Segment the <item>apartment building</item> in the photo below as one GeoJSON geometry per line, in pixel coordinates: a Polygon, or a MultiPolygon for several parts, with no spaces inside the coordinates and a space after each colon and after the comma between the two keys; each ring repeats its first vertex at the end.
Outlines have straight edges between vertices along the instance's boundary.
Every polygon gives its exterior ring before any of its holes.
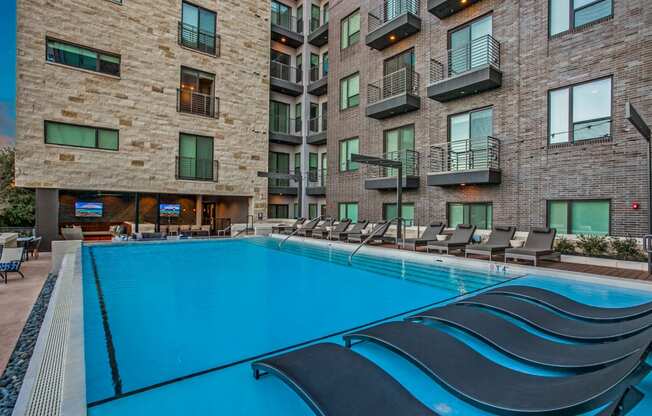
{"type": "Polygon", "coordinates": [[[330,6],[328,97],[329,105],[327,211],[346,218],[377,220],[396,216],[396,170],[358,165],[350,159],[356,153],[403,161],[403,216],[416,225],[445,220],[451,227],[469,222],[484,230],[496,225],[515,225],[523,232],[534,226],[552,226],[561,234],[599,234],[640,236],[647,231],[647,142],[625,121],[624,108],[628,99],[652,121],[652,12],[643,1],[629,0],[332,0],[330,6]]]}
{"type": "Polygon", "coordinates": [[[37,230],[47,241],[57,238],[60,226],[79,225],[88,235],[105,236],[111,226],[123,224],[129,231],[158,229],[170,225],[222,229],[232,222],[245,222],[249,217],[264,218],[267,214],[267,180],[256,175],[268,168],[268,124],[270,3],[256,0],[229,1],[203,0],[146,1],[140,0],[64,0],[58,1],[26,0],[18,2],[17,79],[17,142],[16,185],[37,189],[37,230]]]}

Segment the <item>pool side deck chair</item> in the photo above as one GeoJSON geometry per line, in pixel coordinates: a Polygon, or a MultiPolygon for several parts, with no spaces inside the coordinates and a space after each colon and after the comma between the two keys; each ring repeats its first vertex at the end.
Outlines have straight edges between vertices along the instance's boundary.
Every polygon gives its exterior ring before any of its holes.
{"type": "Polygon", "coordinates": [[[409,238],[399,242],[401,248],[405,249],[408,248],[416,251],[418,247],[425,246],[429,244],[437,241],[437,235],[441,235],[446,225],[442,222],[434,222],[427,226],[419,237],[415,238],[409,238]]]}
{"type": "Polygon", "coordinates": [[[352,243],[361,243],[369,238],[368,244],[383,244],[385,241],[385,235],[389,229],[391,224],[387,221],[382,221],[375,225],[371,231],[367,234],[353,234],[347,237],[347,242],[352,243]]]}
{"type": "Polygon", "coordinates": [[[362,231],[368,226],[369,222],[368,220],[360,220],[351,227],[350,230],[338,233],[337,236],[334,232],[331,239],[336,240],[342,240],[346,241],[350,235],[361,235],[362,231]]]}
{"type": "Polygon", "coordinates": [[[510,247],[510,240],[512,240],[516,231],[516,227],[510,226],[495,226],[486,242],[481,244],[471,244],[466,246],[465,251],[465,257],[468,257],[468,254],[473,254],[477,255],[488,256],[490,261],[493,260],[493,256],[497,254],[504,253],[504,251],[510,247]]]}
{"type": "Polygon", "coordinates": [[[506,249],[504,257],[505,263],[509,259],[533,261],[535,267],[540,258],[558,256],[560,254],[553,251],[553,246],[556,234],[556,229],[552,228],[533,228],[528,235],[527,239],[523,247],[517,248],[506,249]]]}
{"type": "Polygon", "coordinates": [[[8,281],[8,273],[15,273],[19,274],[22,278],[26,278],[20,270],[23,259],[23,255],[24,248],[9,248],[5,247],[2,251],[0,258],[0,278],[2,278],[7,285],[8,281]]]}
{"type": "Polygon", "coordinates": [[[322,224],[317,225],[313,228],[305,227],[306,228],[301,228],[297,233],[298,236],[308,237],[312,236],[314,232],[319,231],[317,232],[326,231],[327,227],[331,227],[333,224],[334,220],[330,218],[328,218],[322,222],[320,223],[322,224]]]}
{"type": "Polygon", "coordinates": [[[476,229],[476,225],[463,224],[459,224],[454,231],[452,236],[448,240],[431,242],[430,244],[426,245],[426,249],[429,253],[432,250],[447,254],[453,251],[464,249],[471,241],[476,229]]]}
{"type": "Polygon", "coordinates": [[[284,233],[289,230],[291,232],[292,232],[297,229],[298,225],[302,224],[307,220],[304,218],[298,218],[293,224],[289,225],[280,224],[272,227],[272,233],[284,233]]]}
{"type": "Polygon", "coordinates": [[[332,230],[329,232],[326,228],[319,230],[313,231],[312,236],[313,238],[324,239],[328,239],[330,235],[337,236],[341,233],[345,232],[351,223],[351,219],[344,219],[333,226],[332,230]]]}

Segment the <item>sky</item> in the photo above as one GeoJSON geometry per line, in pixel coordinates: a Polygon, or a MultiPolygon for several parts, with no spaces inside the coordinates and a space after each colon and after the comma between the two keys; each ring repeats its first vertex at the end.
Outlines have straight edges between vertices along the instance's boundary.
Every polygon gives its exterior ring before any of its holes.
{"type": "Polygon", "coordinates": [[[0,146],[15,143],[15,103],[16,91],[15,87],[16,35],[16,11],[15,0],[0,0],[0,146]]]}

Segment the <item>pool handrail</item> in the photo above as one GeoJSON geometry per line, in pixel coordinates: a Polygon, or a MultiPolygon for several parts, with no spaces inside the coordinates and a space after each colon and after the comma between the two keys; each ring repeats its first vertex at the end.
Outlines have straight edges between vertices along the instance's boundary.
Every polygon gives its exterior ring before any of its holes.
{"type": "MultiPolygon", "coordinates": [[[[349,266],[352,264],[352,260],[355,255],[361,248],[377,234],[378,230],[382,230],[383,229],[378,227],[370,232],[369,236],[363,240],[349,256],[348,261],[349,266]]],[[[401,227],[402,223],[404,223],[404,219],[401,217],[395,217],[388,221],[387,224],[390,225],[395,221],[399,220],[398,221],[397,227],[401,227]]],[[[403,239],[404,241],[404,233],[402,233],[403,239]]]]}

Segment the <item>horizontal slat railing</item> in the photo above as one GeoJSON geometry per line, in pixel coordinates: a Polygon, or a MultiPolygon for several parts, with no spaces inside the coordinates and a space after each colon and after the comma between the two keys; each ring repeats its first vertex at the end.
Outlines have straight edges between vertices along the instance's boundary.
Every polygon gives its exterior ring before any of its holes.
{"type": "Polygon", "coordinates": [[[420,79],[419,74],[415,72],[410,68],[403,68],[385,76],[380,80],[368,85],[368,105],[385,99],[404,94],[419,95],[420,79]]]}
{"type": "Polygon", "coordinates": [[[177,110],[181,112],[217,118],[219,117],[219,98],[214,96],[195,92],[191,89],[185,88],[179,88],[177,91],[177,110]]]}
{"type": "Polygon", "coordinates": [[[493,66],[500,70],[500,43],[490,35],[486,35],[472,41],[468,44],[458,48],[448,50],[445,57],[438,59],[433,58],[430,62],[430,83],[437,82],[450,77],[456,76],[474,69],[489,65],[493,66]]]}
{"type": "Polygon", "coordinates": [[[376,30],[399,17],[408,13],[418,16],[420,15],[420,0],[383,0],[381,4],[368,12],[368,31],[371,32],[376,30]]]}
{"type": "Polygon", "coordinates": [[[487,137],[448,142],[440,145],[431,146],[430,153],[430,172],[437,173],[484,169],[500,170],[500,139],[489,136],[487,137]]]}

